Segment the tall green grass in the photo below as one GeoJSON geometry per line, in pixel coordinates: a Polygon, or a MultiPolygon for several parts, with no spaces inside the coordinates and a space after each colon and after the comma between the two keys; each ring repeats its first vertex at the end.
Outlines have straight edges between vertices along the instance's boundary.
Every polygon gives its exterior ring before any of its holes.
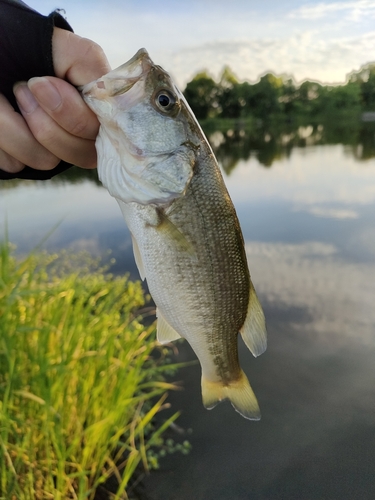
{"type": "MultiPolygon", "coordinates": [[[[153,327],[145,328],[133,314],[145,303],[140,283],[108,275],[104,270],[92,270],[92,266],[79,266],[80,271],[59,266],[57,257],[44,254],[32,254],[20,261],[16,260],[8,243],[2,243],[0,247],[0,500],[71,499],[94,499],[97,488],[114,475],[119,487],[112,499],[126,499],[129,481],[139,465],[147,469],[147,454],[153,445],[160,444],[160,436],[175,418],[177,413],[156,429],[153,418],[163,405],[167,390],[172,387],[163,378],[163,366],[150,356],[155,347],[153,327]]],[[[71,260],[65,258],[65,264],[71,265],[71,260]]]]}

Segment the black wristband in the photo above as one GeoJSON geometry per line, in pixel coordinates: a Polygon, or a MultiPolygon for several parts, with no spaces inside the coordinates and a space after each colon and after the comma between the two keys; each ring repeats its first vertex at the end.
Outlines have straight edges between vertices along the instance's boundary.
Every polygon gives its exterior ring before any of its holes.
{"type": "MultiPolygon", "coordinates": [[[[14,0],[0,0],[0,91],[9,101],[15,110],[19,111],[13,91],[13,85],[18,81],[26,81],[33,77],[42,76],[55,76],[52,55],[52,40],[53,30],[55,26],[66,30],[73,31],[69,24],[58,11],[53,12],[48,16],[44,16],[31,9],[22,2],[14,0]]],[[[67,162],[61,162],[58,166],[49,171],[36,170],[29,167],[13,175],[0,170],[0,179],[24,178],[31,179],[48,179],[70,167],[67,162]]]]}

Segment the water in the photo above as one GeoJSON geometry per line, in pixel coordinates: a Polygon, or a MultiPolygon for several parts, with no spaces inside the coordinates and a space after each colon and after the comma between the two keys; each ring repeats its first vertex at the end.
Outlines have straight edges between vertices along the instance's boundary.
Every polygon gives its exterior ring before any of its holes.
{"type": "MultiPolygon", "coordinates": [[[[375,306],[375,131],[370,127],[354,134],[343,132],[333,139],[326,129],[301,130],[292,137],[285,131],[275,139],[262,132],[261,140],[242,133],[217,134],[211,136],[222,166],[229,173],[225,178],[243,229],[252,278],[266,314],[269,334],[269,347],[265,354],[255,360],[240,341],[241,364],[248,375],[262,410],[262,421],[249,422],[238,415],[229,404],[223,403],[210,412],[201,406],[199,365],[181,370],[176,377],[184,382],[184,390],[170,395],[171,411],[183,410],[178,423],[187,432],[185,436],[193,446],[189,456],[176,454],[161,461],[161,468],[144,480],[150,500],[243,500],[247,499],[278,500],[346,500],[375,498],[375,306]]],[[[135,278],[137,273],[132,254],[130,238],[116,203],[94,180],[80,172],[82,179],[39,182],[0,183],[0,231],[2,235],[6,213],[10,239],[22,254],[36,245],[56,223],[61,222],[43,246],[51,249],[70,247],[102,255],[109,248],[117,261],[115,272],[128,272],[135,278]]],[[[178,360],[195,359],[188,345],[181,345],[178,360]]]]}

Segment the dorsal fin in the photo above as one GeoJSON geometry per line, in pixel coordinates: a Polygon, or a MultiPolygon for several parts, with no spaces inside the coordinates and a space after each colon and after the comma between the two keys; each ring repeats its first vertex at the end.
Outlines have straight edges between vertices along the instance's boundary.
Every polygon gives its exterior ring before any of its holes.
{"type": "Polygon", "coordinates": [[[182,337],[169,325],[169,324],[164,318],[159,309],[157,308],[156,312],[157,320],[157,339],[160,344],[165,344],[178,339],[182,337]]]}
{"type": "Polygon", "coordinates": [[[267,334],[264,314],[253,285],[250,280],[250,295],[248,309],[246,319],[240,331],[243,339],[246,345],[251,352],[256,357],[263,353],[266,349],[267,345],[267,334]]]}

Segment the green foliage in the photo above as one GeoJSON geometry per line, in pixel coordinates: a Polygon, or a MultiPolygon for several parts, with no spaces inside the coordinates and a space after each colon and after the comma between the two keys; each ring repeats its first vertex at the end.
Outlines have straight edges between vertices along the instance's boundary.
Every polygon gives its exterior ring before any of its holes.
{"type": "Polygon", "coordinates": [[[255,116],[262,118],[269,117],[274,114],[280,113],[282,109],[281,100],[283,85],[283,80],[269,73],[260,78],[259,82],[252,86],[253,94],[251,99],[249,102],[249,109],[252,109],[255,116]]]}
{"type": "Polygon", "coordinates": [[[298,86],[292,77],[285,76],[276,76],[271,73],[264,74],[254,85],[247,82],[240,83],[228,66],[224,69],[217,83],[205,73],[198,74],[186,86],[185,95],[198,119],[219,118],[241,119],[250,116],[263,120],[269,120],[281,115],[301,114],[314,117],[320,114],[333,114],[347,110],[355,114],[365,111],[375,111],[375,64],[370,64],[363,67],[359,72],[351,74],[345,85],[323,85],[314,81],[305,81],[298,86]]]}
{"type": "Polygon", "coordinates": [[[332,113],[336,111],[349,110],[353,110],[353,113],[359,111],[361,104],[361,90],[359,86],[352,83],[345,84],[347,85],[327,86],[322,88],[320,94],[320,98],[317,102],[315,111],[322,113],[332,113]]]}
{"type": "MultiPolygon", "coordinates": [[[[5,500],[74,499],[94,499],[96,490],[112,476],[117,479],[117,491],[111,498],[125,500],[127,486],[137,467],[149,468],[148,455],[160,441],[163,432],[178,415],[174,415],[157,427],[153,421],[155,414],[162,408],[167,390],[174,387],[164,381],[165,367],[150,354],[156,349],[153,326],[145,328],[133,314],[145,303],[140,282],[134,283],[123,277],[113,278],[91,260],[79,261],[79,268],[67,270],[66,262],[61,265],[56,255],[32,254],[18,263],[7,243],[2,243],[0,249],[0,497],[5,500]]],[[[165,348],[159,357],[164,364],[165,348]]],[[[71,267],[73,260],[68,255],[67,262],[71,267]]]]}
{"type": "Polygon", "coordinates": [[[366,110],[375,111],[375,64],[368,67],[368,75],[366,80],[361,83],[361,94],[363,106],[366,110]]]}
{"type": "Polygon", "coordinates": [[[237,118],[241,116],[241,112],[245,102],[243,98],[243,88],[241,84],[236,84],[232,87],[223,88],[220,94],[219,101],[220,109],[223,110],[221,114],[228,118],[237,118]]]}
{"type": "Polygon", "coordinates": [[[294,91],[290,92],[290,98],[291,104],[289,107],[290,112],[293,113],[303,114],[307,115],[314,116],[320,112],[322,107],[319,105],[321,101],[321,97],[323,92],[324,87],[317,82],[306,80],[298,87],[294,86],[294,91]]]}
{"type": "Polygon", "coordinates": [[[191,82],[188,83],[185,89],[184,94],[192,109],[198,119],[205,119],[216,115],[218,108],[218,87],[214,80],[204,72],[203,72],[196,75],[191,82]]]}
{"type": "Polygon", "coordinates": [[[232,71],[229,66],[225,66],[222,71],[219,81],[221,87],[224,88],[231,88],[235,85],[239,83],[237,78],[232,71]]]}

